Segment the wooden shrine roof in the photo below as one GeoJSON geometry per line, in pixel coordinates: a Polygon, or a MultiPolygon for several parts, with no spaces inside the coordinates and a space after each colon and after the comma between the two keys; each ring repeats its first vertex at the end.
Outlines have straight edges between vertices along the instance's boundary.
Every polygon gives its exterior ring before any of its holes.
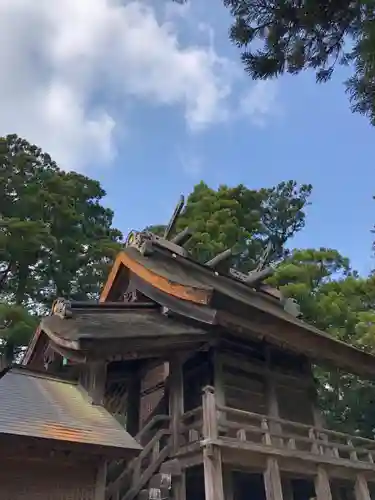
{"type": "Polygon", "coordinates": [[[131,457],[136,455],[143,449],[103,407],[94,405],[87,399],[87,394],[74,383],[52,377],[44,373],[34,372],[27,368],[18,367],[3,371],[0,380],[0,437],[14,436],[43,439],[74,444],[88,445],[92,448],[97,447],[98,454],[106,456],[131,457]]]}
{"type": "Polygon", "coordinates": [[[135,352],[142,350],[142,346],[146,348],[148,353],[153,349],[159,346],[163,348],[171,344],[171,337],[175,338],[177,343],[204,339],[207,334],[205,330],[196,326],[169,318],[162,314],[160,307],[154,307],[148,303],[114,304],[110,309],[107,304],[90,304],[87,308],[83,306],[77,308],[74,302],[66,304],[67,310],[62,314],[53,314],[42,319],[39,327],[49,338],[58,349],[80,351],[93,355],[93,349],[96,353],[105,354],[110,358],[119,357],[126,358],[127,353],[131,359],[135,352]]]}
{"type": "MultiPolygon", "coordinates": [[[[229,249],[203,264],[191,259],[183,246],[192,234],[188,228],[170,239],[176,219],[183,207],[180,202],[163,238],[147,231],[130,233],[122,251],[118,254],[101,294],[99,304],[81,304],[73,303],[64,309],[64,301],[59,301],[53,309],[52,315],[43,319],[25,355],[24,364],[28,363],[36,351],[39,336],[43,334],[48,336],[54,349],[63,355],[72,356],[73,351],[84,351],[96,344],[101,350],[105,339],[107,348],[106,357],[111,355],[109,346],[121,356],[136,357],[152,355],[147,349],[157,355],[156,346],[161,350],[193,346],[194,343],[208,342],[225,332],[244,337],[259,339],[306,356],[316,362],[327,362],[351,372],[366,376],[375,376],[375,357],[338,340],[299,319],[299,307],[293,300],[283,297],[281,292],[267,285],[264,280],[272,274],[272,268],[264,265],[267,259],[264,255],[255,270],[246,275],[228,266],[228,262],[232,254],[229,249]]],[[[82,357],[77,361],[86,361],[82,357]]]]}

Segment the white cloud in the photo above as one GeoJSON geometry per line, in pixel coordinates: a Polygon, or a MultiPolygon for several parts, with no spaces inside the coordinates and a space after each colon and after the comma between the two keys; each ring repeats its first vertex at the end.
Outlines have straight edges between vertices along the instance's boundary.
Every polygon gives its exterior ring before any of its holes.
{"type": "Polygon", "coordinates": [[[110,161],[114,152],[114,133],[117,126],[126,126],[126,118],[121,117],[121,106],[113,109],[113,102],[124,104],[127,99],[142,99],[154,105],[176,105],[183,111],[188,127],[194,131],[228,118],[227,99],[231,92],[232,66],[227,59],[219,57],[211,45],[199,46],[182,46],[177,38],[176,7],[166,13],[163,22],[157,21],[154,10],[143,2],[134,0],[123,3],[108,0],[9,0],[0,0],[0,43],[3,49],[0,54],[0,134],[17,133],[44,148],[65,168],[85,168],[93,162],[100,164],[110,161]]]}
{"type": "Polygon", "coordinates": [[[244,94],[240,101],[239,110],[239,115],[247,116],[253,124],[260,127],[264,127],[271,117],[274,117],[279,114],[279,107],[277,99],[277,92],[278,88],[275,81],[258,81],[244,94]]]}

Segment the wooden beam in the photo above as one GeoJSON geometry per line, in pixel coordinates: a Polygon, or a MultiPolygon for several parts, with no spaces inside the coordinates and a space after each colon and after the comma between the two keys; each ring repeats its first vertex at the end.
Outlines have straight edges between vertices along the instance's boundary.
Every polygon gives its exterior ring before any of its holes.
{"type": "Polygon", "coordinates": [[[330,485],[329,477],[327,471],[323,466],[319,465],[317,469],[317,474],[315,478],[315,488],[317,500],[332,500],[332,495],[330,485]]]}
{"type": "Polygon", "coordinates": [[[276,457],[269,457],[267,460],[266,469],[264,473],[264,483],[266,496],[266,500],[283,500],[283,494],[280,473],[279,466],[276,457]]]}

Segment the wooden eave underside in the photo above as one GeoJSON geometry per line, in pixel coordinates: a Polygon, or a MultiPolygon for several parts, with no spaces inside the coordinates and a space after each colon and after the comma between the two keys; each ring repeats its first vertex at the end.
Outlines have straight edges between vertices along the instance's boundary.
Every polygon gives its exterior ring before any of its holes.
{"type": "Polygon", "coordinates": [[[154,357],[172,349],[190,347],[206,342],[209,335],[207,331],[189,324],[185,324],[165,317],[159,310],[139,308],[134,305],[123,309],[125,310],[115,312],[100,308],[93,311],[74,311],[72,317],[63,318],[57,315],[53,315],[43,318],[40,325],[41,330],[47,335],[51,343],[51,347],[62,355],[78,362],[83,362],[89,359],[105,358],[110,359],[131,359],[147,357],[154,357]]]}
{"type": "Polygon", "coordinates": [[[268,297],[227,276],[221,276],[209,269],[190,260],[158,248],[151,257],[146,257],[133,248],[127,248],[118,255],[99,301],[119,300],[119,294],[124,293],[129,283],[147,297],[177,314],[204,324],[223,328],[241,335],[255,337],[306,356],[317,362],[327,362],[350,372],[365,376],[375,376],[375,357],[335,339],[314,327],[303,322],[286,312],[278,301],[272,297],[268,297]]]}

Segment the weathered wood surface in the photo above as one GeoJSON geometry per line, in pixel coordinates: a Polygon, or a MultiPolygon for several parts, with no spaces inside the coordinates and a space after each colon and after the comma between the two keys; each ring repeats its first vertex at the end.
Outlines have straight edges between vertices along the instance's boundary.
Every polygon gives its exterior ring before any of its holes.
{"type": "Polygon", "coordinates": [[[220,447],[259,455],[265,457],[269,455],[289,460],[291,464],[297,460],[312,464],[325,464],[354,471],[368,471],[375,475],[375,441],[369,439],[351,436],[346,434],[305,424],[294,422],[280,418],[240,410],[217,404],[213,387],[205,388],[203,399],[203,423],[201,419],[202,408],[197,408],[182,415],[180,431],[183,438],[181,442],[182,447],[179,453],[184,449],[188,451],[195,443],[211,443],[220,447]],[[206,417],[211,414],[211,418],[206,417]]]}
{"type": "Polygon", "coordinates": [[[315,488],[317,500],[332,500],[332,496],[329,478],[327,471],[323,466],[318,466],[317,474],[315,480],[315,488]]]}
{"type": "Polygon", "coordinates": [[[133,304],[132,307],[116,312],[110,312],[100,309],[93,311],[79,311],[70,318],[64,319],[56,315],[48,316],[43,319],[41,323],[41,328],[48,334],[53,334],[60,339],[70,344],[62,347],[67,347],[74,348],[74,343],[81,340],[96,339],[98,340],[107,339],[137,338],[142,337],[151,339],[163,336],[169,336],[195,334],[204,334],[205,332],[200,328],[194,327],[163,316],[159,311],[152,308],[140,308],[137,304],[133,304]]]}
{"type": "Polygon", "coordinates": [[[283,500],[283,493],[282,489],[281,478],[278,463],[275,457],[268,457],[267,462],[266,469],[264,473],[264,483],[266,495],[266,500],[283,500]]]}

